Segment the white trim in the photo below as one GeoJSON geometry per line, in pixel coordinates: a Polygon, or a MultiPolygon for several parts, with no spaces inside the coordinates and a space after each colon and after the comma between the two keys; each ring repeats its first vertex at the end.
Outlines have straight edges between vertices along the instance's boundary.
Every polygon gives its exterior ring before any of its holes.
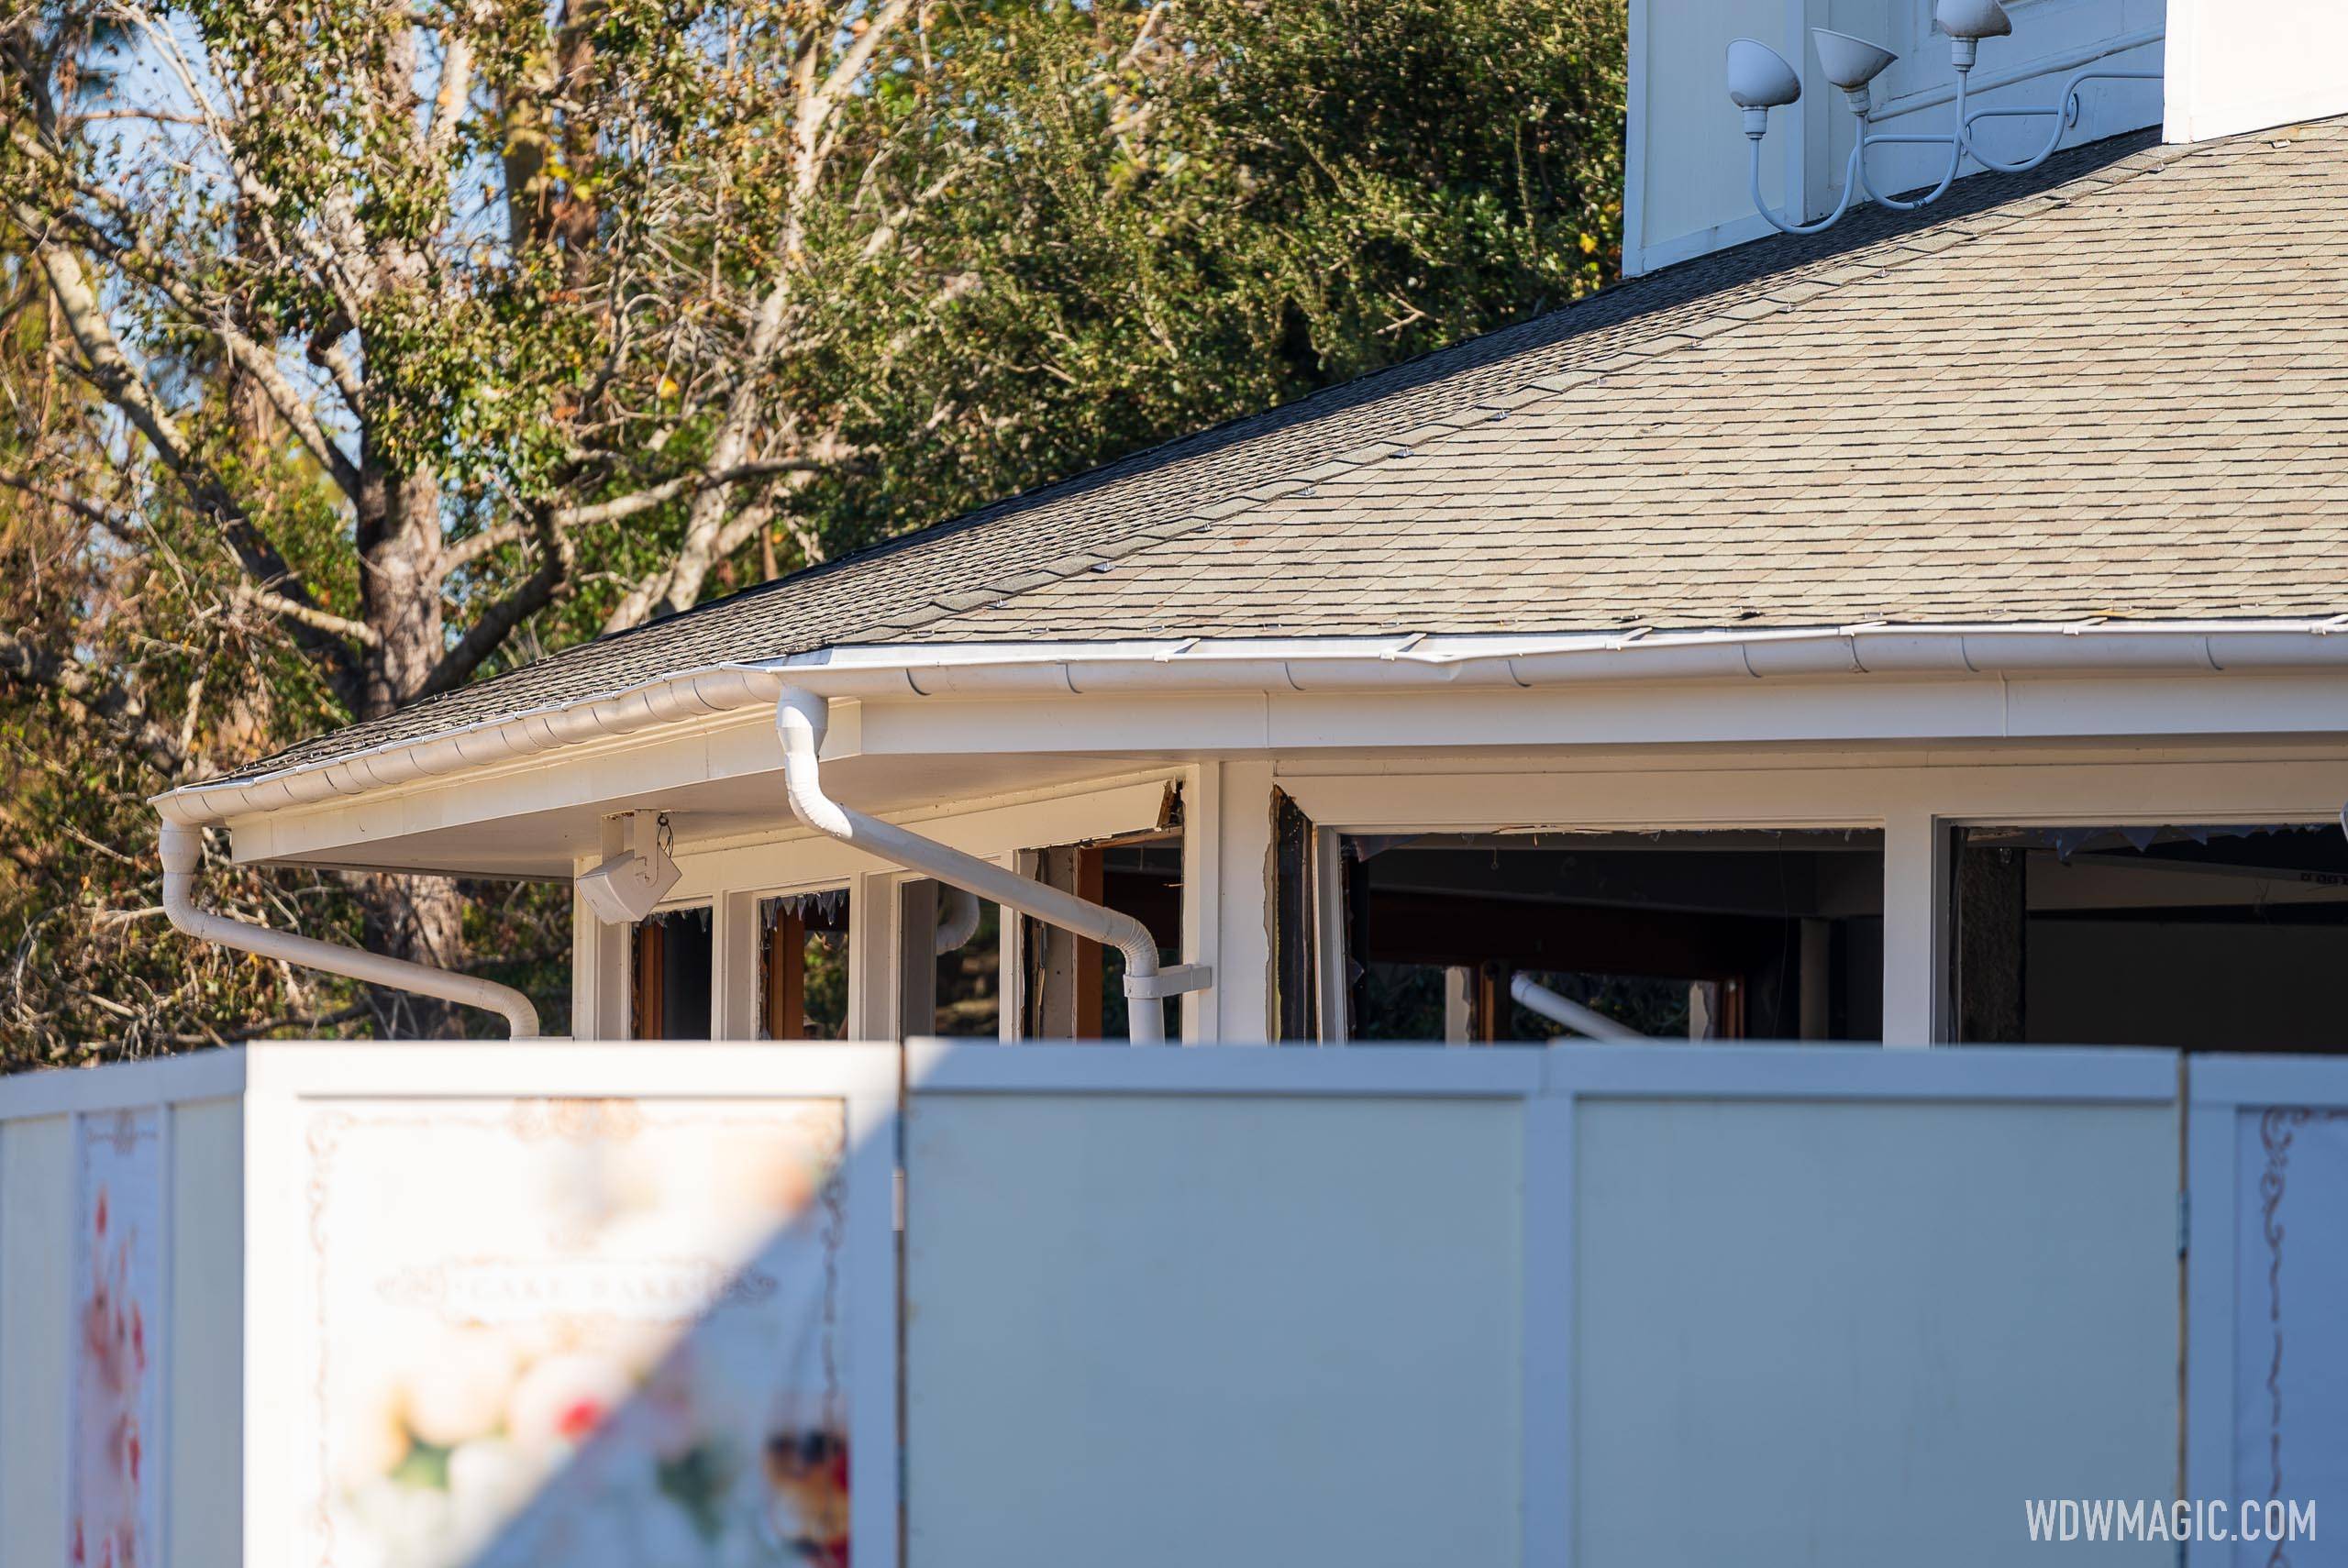
{"type": "Polygon", "coordinates": [[[0,1121],[234,1098],[247,1088],[248,1059],[246,1047],[196,1051],[185,1055],[119,1063],[95,1067],[58,1068],[0,1077],[0,1121]]]}
{"type": "Polygon", "coordinates": [[[2192,1104],[2232,1107],[2285,1105],[2331,1108],[2348,1107],[2348,1062],[2334,1056],[2196,1055],[2192,1059],[2189,1093],[2192,1104]]]}
{"type": "Polygon", "coordinates": [[[1186,768],[1182,777],[1181,884],[1179,905],[1180,962],[1207,966],[1216,977],[1207,987],[1180,994],[1178,1039],[1186,1045],[1209,1043],[1224,1033],[1217,1024],[1226,977],[1222,971],[1219,936],[1223,901],[1222,866],[1224,823],[1223,765],[1210,760],[1186,768]]]}
{"type": "MultiPolygon", "coordinates": [[[[2050,53],[1997,72],[1977,72],[1969,78],[1968,92],[1982,95],[2043,76],[2064,73],[2082,66],[2164,41],[2165,28],[2154,27],[2115,36],[2050,53]]],[[[1874,110],[1871,118],[1878,123],[1923,109],[1955,103],[1955,82],[1953,78],[1889,99],[1874,110]]]]}
{"type": "Polygon", "coordinates": [[[1650,0],[1628,0],[1626,18],[1626,104],[1623,198],[1622,202],[1620,273],[1624,280],[1641,275],[1659,263],[1650,260],[1644,237],[1645,170],[1649,139],[1645,124],[1647,108],[1647,73],[1650,56],[1650,0]]]}
{"type": "Polygon", "coordinates": [[[1887,1051],[1865,1044],[1729,1045],[1697,1043],[1660,1043],[1641,1045],[1558,1044],[1543,1050],[1545,1091],[1582,1098],[1749,1099],[1856,1101],[1939,1099],[2122,1104],[2175,1102],[2177,1090],[2177,1053],[2156,1050],[2042,1047],[1977,1047],[1927,1052],[1887,1051]]]}
{"type": "MultiPolygon", "coordinates": [[[[1020,849],[1143,831],[1157,826],[1167,785],[1181,780],[1181,769],[1162,767],[1073,783],[1003,803],[956,802],[948,806],[875,812],[964,852],[1000,861],[1020,849]]],[[[764,835],[694,843],[675,856],[681,874],[674,898],[705,897],[754,889],[768,895],[847,886],[862,875],[903,873],[895,864],[802,828],[781,800],[777,785],[777,829],[764,835]]]]}
{"type": "Polygon", "coordinates": [[[154,1554],[155,1568],[172,1568],[173,1512],[172,1488],[174,1449],[173,1407],[174,1346],[178,1337],[175,1288],[176,1211],[176,1105],[166,1102],[156,1105],[156,1323],[148,1326],[149,1360],[156,1379],[155,1431],[160,1441],[150,1441],[143,1450],[152,1464],[157,1532],[154,1554]]]}
{"type": "Polygon", "coordinates": [[[1343,963],[1330,961],[1328,955],[1344,954],[1346,932],[1345,879],[1343,868],[1343,828],[1320,822],[1306,805],[1307,819],[1314,821],[1310,867],[1312,879],[1313,928],[1311,944],[1316,996],[1317,1031],[1322,1045],[1342,1045],[1349,1039],[1349,992],[1343,963]]]}
{"type": "Polygon", "coordinates": [[[778,1051],[771,1043],[727,1042],[575,1042],[532,1039],[485,1048],[481,1042],[266,1043],[249,1047],[248,1091],[253,1095],[443,1098],[480,1096],[833,1097],[895,1091],[895,1048],[884,1045],[810,1043],[778,1051]]]}
{"type": "Polygon", "coordinates": [[[1784,677],[2167,674],[2348,668],[2348,638],[2331,638],[2348,619],[2130,624],[2094,622],[1920,627],[1878,624],[1766,631],[1290,639],[1186,639],[1092,644],[880,646],[835,648],[767,664],[722,664],[593,699],[548,707],[250,778],[185,787],[154,799],[165,820],[193,826],[467,771],[575,744],[771,704],[786,682],[826,697],[1072,694],[1237,690],[1267,693],[1390,691],[1401,687],[1510,689],[1652,679],[1767,679],[1784,677]]]}
{"type": "Polygon", "coordinates": [[[1882,894],[1884,964],[1881,1025],[1882,1043],[1894,1047],[1923,1047],[1944,1038],[1948,912],[1947,833],[1929,809],[1911,808],[1888,813],[1884,827],[1882,894]]]}
{"type": "Polygon", "coordinates": [[[907,1043],[906,1070],[910,1093],[1265,1095],[1356,1097],[1522,1098],[1538,1091],[1543,1078],[1538,1048],[1463,1052],[1401,1046],[1339,1053],[1229,1044],[1212,1050],[1029,1044],[1014,1046],[926,1038],[907,1043]]]}
{"type": "MultiPolygon", "coordinates": [[[[1632,258],[1626,253],[1623,271],[1624,278],[1640,276],[1736,246],[1767,238],[1780,232],[1758,214],[1748,214],[1649,245],[1642,245],[1636,257],[1637,271],[1631,271],[1632,258]]],[[[1799,145],[1800,138],[1789,138],[1799,145]]]]}
{"type": "Polygon", "coordinates": [[[1568,1568],[1573,1555],[1577,1454],[1574,1364],[1578,1336],[1576,1324],[1575,1228],[1576,1110],[1571,1097],[1545,1092],[1528,1101],[1523,1123],[1523,1302],[1520,1326],[1522,1481],[1521,1485],[1521,1557],[1525,1568],[1568,1568]]]}

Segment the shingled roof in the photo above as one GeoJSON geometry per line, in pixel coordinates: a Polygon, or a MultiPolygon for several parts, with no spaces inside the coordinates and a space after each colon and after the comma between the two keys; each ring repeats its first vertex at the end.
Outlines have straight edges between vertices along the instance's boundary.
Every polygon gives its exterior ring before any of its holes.
{"type": "Polygon", "coordinates": [[[872,549],[308,742],[247,771],[274,771],[621,690],[677,672],[857,643],[953,643],[1180,636],[1562,631],[2326,615],[2348,607],[2348,121],[2185,147],[2160,147],[2147,132],[2066,151],[2031,175],[1970,178],[1921,214],[1868,209],[1820,237],[1762,240],[1618,285],[1577,304],[1276,409],[1181,439],[872,549]]]}

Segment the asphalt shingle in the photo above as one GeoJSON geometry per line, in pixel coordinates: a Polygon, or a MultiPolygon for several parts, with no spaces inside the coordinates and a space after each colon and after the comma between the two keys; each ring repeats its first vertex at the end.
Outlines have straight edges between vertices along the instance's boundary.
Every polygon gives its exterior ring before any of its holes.
{"type": "Polygon", "coordinates": [[[1874,618],[1913,623],[2327,614],[2348,610],[2348,121],[2184,148],[2158,147],[2146,133],[2066,151],[2031,175],[1971,178],[1917,215],[1866,209],[1820,237],[1759,241],[1625,283],[1569,307],[1281,407],[1174,442],[884,546],[304,744],[249,771],[298,765],[627,687],[721,661],[770,658],[847,643],[1816,625],[1874,618]]]}

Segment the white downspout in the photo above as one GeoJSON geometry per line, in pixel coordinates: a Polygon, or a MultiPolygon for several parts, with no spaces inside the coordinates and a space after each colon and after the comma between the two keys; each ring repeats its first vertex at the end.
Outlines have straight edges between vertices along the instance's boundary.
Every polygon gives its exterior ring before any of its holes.
{"type": "Polygon", "coordinates": [[[1520,972],[1511,980],[1512,998],[1529,1010],[1581,1035],[1599,1040],[1647,1043],[1652,1039],[1534,981],[1529,975],[1520,972]]]}
{"type": "Polygon", "coordinates": [[[829,722],[827,700],[796,687],[784,686],[777,697],[775,721],[782,746],[787,793],[793,811],[809,827],[882,859],[1089,939],[1115,946],[1124,954],[1130,1042],[1136,1044],[1163,1043],[1162,999],[1210,985],[1213,973],[1208,966],[1184,965],[1160,972],[1156,940],[1138,919],[1086,900],[839,803],[823,793],[818,753],[829,722]]]}
{"type": "Polygon", "coordinates": [[[253,924],[197,908],[193,901],[194,879],[201,859],[201,834],[194,828],[167,821],[161,826],[160,846],[163,867],[162,905],[172,926],[196,939],[379,986],[427,996],[503,1014],[515,1039],[538,1038],[541,1027],[535,1007],[522,992],[502,984],[390,956],[253,924]]]}

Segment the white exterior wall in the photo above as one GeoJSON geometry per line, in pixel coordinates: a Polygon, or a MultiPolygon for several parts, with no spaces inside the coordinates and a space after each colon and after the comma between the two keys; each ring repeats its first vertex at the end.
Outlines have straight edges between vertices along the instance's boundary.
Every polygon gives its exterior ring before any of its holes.
{"type": "Polygon", "coordinates": [[[2172,142],[2198,141],[2348,112],[2348,10],[2330,0],[2169,0],[2173,62],[2166,82],[2165,138],[2172,142]]]}
{"type": "MultiPolygon", "coordinates": [[[[1778,50],[1803,75],[1804,96],[1797,106],[1771,111],[1771,129],[1764,146],[1764,195],[1780,210],[1822,216],[1836,202],[1855,121],[1841,95],[1820,74],[1808,29],[1820,26],[1869,39],[1902,56],[1875,84],[1878,128],[1888,132],[1937,134],[1949,127],[1955,78],[1945,37],[1932,32],[1932,0],[1630,0],[1629,117],[1624,197],[1624,274],[1634,275],[1775,232],[1754,212],[1748,191],[1749,153],[1738,111],[1725,96],[1723,55],[1732,39],[1750,35],[1778,50]]],[[[1983,43],[1971,101],[1975,107],[2050,105],[2068,73],[2091,61],[2122,69],[2161,69],[2164,0],[2010,0],[2014,35],[1983,43]]],[[[2162,122],[2162,83],[2088,83],[2079,122],[2063,133],[2066,147],[2162,122]]],[[[1946,155],[1919,149],[1882,149],[1869,167],[1877,189],[1892,193],[1937,181],[1946,155]]],[[[1984,143],[2000,156],[2016,157],[2040,145],[2053,121],[1983,122],[1984,143]]]]}
{"type": "Polygon", "coordinates": [[[65,1446],[72,1328],[70,1284],[73,1201],[71,1117],[21,1117],[0,1123],[0,1538],[29,1560],[59,1563],[68,1561],[65,1446]]]}
{"type": "Polygon", "coordinates": [[[82,1303],[91,1262],[79,1234],[84,1142],[126,1110],[154,1130],[159,1192],[123,1196],[121,1209],[143,1208],[161,1229],[147,1239],[161,1274],[135,1294],[149,1314],[144,1340],[156,1426],[141,1433],[144,1460],[138,1502],[157,1530],[148,1568],[203,1568],[240,1559],[243,1277],[241,1129],[242,1053],[219,1052],[172,1060],[0,1079],[0,1539],[7,1562],[68,1562],[82,1303]]]}

